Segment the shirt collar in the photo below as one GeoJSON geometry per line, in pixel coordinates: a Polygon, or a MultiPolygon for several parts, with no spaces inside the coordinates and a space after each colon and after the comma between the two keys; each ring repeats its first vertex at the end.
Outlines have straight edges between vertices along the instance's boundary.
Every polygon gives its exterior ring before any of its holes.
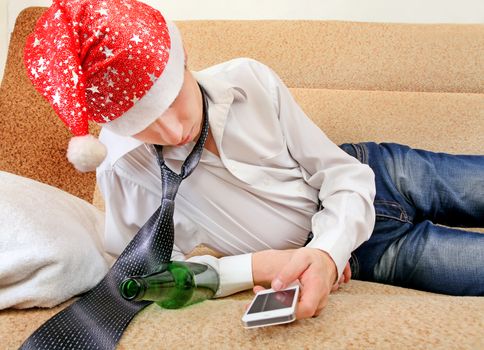
{"type": "Polygon", "coordinates": [[[215,104],[224,104],[231,103],[234,101],[238,102],[241,101],[245,101],[247,98],[247,94],[241,87],[227,81],[220,79],[209,74],[204,71],[198,72],[191,72],[195,78],[206,91],[209,99],[215,104]]]}
{"type": "MultiPolygon", "coordinates": [[[[195,78],[205,90],[210,101],[215,105],[230,105],[234,102],[241,102],[247,100],[247,94],[241,87],[224,80],[219,79],[202,71],[198,72],[191,71],[195,78]]],[[[121,136],[114,133],[103,127],[100,136],[100,140],[113,146],[108,151],[107,159],[108,159],[113,166],[118,160],[128,153],[145,143],[129,136],[121,136]]],[[[227,115],[224,112],[224,115],[218,116],[219,120],[213,121],[209,119],[213,132],[214,137],[218,139],[217,143],[220,147],[220,142],[227,115]]]]}

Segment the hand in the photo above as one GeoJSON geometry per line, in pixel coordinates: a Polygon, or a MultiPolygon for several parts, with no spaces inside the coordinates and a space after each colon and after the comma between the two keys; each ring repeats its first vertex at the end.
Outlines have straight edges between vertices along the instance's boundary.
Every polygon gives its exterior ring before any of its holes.
{"type": "MultiPolygon", "coordinates": [[[[253,253],[252,258],[252,263],[253,279],[255,287],[255,293],[260,290],[265,289],[259,286],[269,287],[272,281],[276,276],[282,266],[288,263],[296,249],[289,249],[287,250],[266,250],[253,253]]],[[[340,278],[332,287],[331,292],[335,291],[344,283],[348,283],[352,277],[350,263],[348,262],[340,278]]]]}
{"type": "Polygon", "coordinates": [[[252,272],[254,285],[270,288],[272,281],[280,271],[282,267],[289,263],[296,249],[279,250],[271,249],[256,252],[252,254],[252,272]]]}
{"type": "MultiPolygon", "coordinates": [[[[300,298],[297,309],[296,316],[299,319],[310,317],[318,316],[327,303],[328,295],[332,289],[337,276],[336,267],[332,259],[326,252],[313,248],[304,247],[299,249],[291,251],[264,251],[267,257],[272,256],[270,260],[265,261],[269,267],[266,272],[275,276],[272,280],[272,289],[279,290],[285,288],[291,283],[298,279],[301,284],[300,298]],[[274,273],[278,266],[279,272],[274,273]]],[[[260,286],[254,286],[254,293],[264,288],[260,286]]],[[[342,276],[343,281],[349,280],[348,273],[342,276]]],[[[254,256],[254,265],[261,256],[254,256]]],[[[257,285],[258,281],[254,277],[254,281],[257,285]]]]}

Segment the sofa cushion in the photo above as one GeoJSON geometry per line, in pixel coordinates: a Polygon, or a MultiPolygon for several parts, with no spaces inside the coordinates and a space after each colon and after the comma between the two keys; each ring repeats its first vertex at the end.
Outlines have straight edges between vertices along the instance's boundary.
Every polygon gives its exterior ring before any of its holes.
{"type": "Polygon", "coordinates": [[[336,143],[369,141],[382,142],[397,142],[437,152],[444,152],[464,154],[482,154],[484,150],[484,94],[406,92],[388,91],[333,90],[327,89],[291,89],[293,96],[315,123],[336,143]]]}
{"type": "MultiPolygon", "coordinates": [[[[244,329],[241,322],[242,315],[253,294],[249,291],[216,300],[210,300],[181,309],[173,310],[160,309],[156,304],[149,306],[138,314],[129,325],[117,346],[117,350],[140,349],[176,349],[182,347],[188,349],[353,349],[484,349],[482,330],[484,324],[483,297],[451,297],[361,281],[352,281],[330,297],[328,305],[319,317],[296,321],[290,324],[264,328],[244,329]]],[[[30,334],[45,321],[67,306],[70,302],[48,310],[6,310],[0,312],[0,322],[6,326],[0,327],[0,338],[5,349],[17,349],[30,334]]]]}

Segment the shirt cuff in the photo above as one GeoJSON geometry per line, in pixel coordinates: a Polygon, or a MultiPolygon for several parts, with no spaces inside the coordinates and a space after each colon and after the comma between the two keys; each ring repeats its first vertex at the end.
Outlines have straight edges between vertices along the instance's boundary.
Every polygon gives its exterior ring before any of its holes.
{"type": "Polygon", "coordinates": [[[352,249],[348,246],[347,241],[347,237],[341,234],[339,240],[335,240],[329,235],[324,235],[314,239],[309,243],[305,246],[307,247],[319,249],[327,253],[333,260],[336,266],[337,272],[337,276],[336,281],[338,281],[342,274],[346,265],[351,257],[351,253],[352,249]]]}
{"type": "Polygon", "coordinates": [[[253,287],[252,268],[252,253],[219,258],[219,273],[220,283],[218,291],[214,296],[215,298],[227,296],[244,290],[250,289],[253,287]]]}
{"type": "Polygon", "coordinates": [[[213,298],[222,297],[253,288],[252,265],[252,253],[238,255],[219,258],[208,255],[190,257],[187,261],[202,263],[210,265],[217,271],[219,278],[219,287],[213,298]]]}

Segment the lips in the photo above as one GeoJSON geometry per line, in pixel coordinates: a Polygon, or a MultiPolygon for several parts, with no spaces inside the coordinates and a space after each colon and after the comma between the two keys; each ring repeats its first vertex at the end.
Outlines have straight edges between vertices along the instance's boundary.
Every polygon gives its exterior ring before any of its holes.
{"type": "Polygon", "coordinates": [[[189,142],[190,138],[190,134],[186,135],[188,136],[185,136],[179,144],[176,145],[179,146],[180,146],[185,144],[189,142]]]}
{"type": "Polygon", "coordinates": [[[182,141],[178,144],[176,145],[179,146],[183,145],[189,142],[190,141],[195,128],[195,126],[193,126],[190,130],[188,134],[184,137],[183,137],[182,141]]]}

